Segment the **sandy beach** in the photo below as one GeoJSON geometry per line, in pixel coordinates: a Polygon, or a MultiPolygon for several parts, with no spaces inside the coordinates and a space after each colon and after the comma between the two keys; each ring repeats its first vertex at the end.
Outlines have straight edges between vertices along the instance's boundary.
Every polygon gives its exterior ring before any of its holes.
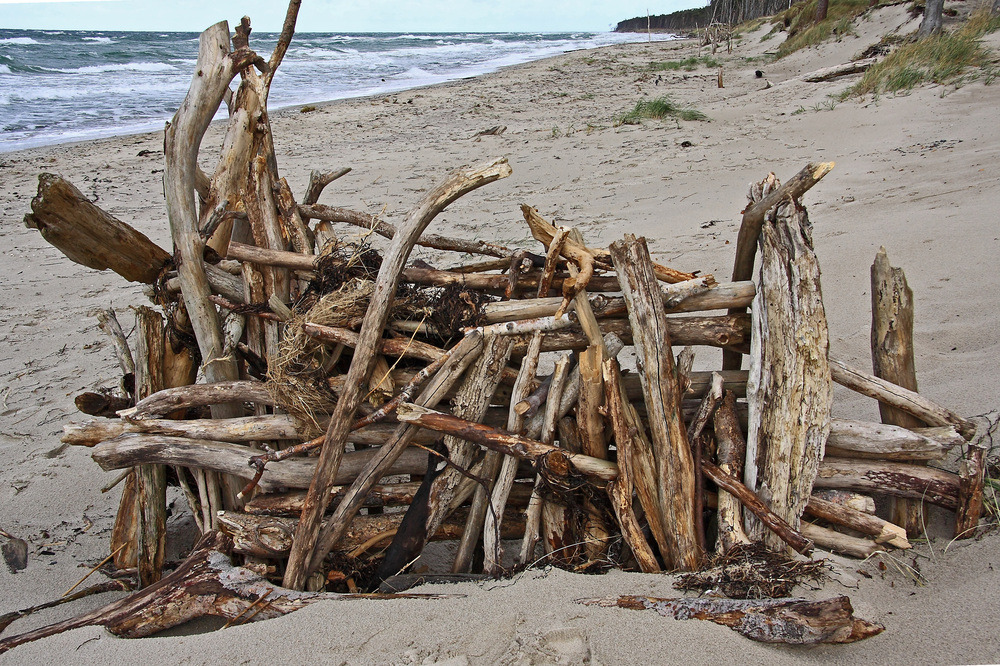
{"type": "MultiPolygon", "coordinates": [[[[835,161],[835,170],[805,196],[821,268],[832,353],[860,368],[870,367],[870,265],[880,245],[905,272],[915,295],[916,368],[922,394],[969,417],[1000,408],[1000,197],[994,168],[1000,156],[1000,87],[977,80],[958,86],[925,86],[905,95],[836,103],[830,98],[856,80],[854,76],[807,84],[800,75],[848,61],[890,31],[905,35],[918,27],[902,6],[884,8],[858,19],[852,34],[772,63],[766,56],[782,38],[760,41],[771,25],[742,36],[730,55],[720,49],[724,87],[717,87],[718,69],[649,73],[649,63],[709,53],[692,40],[621,45],[566,54],[471,79],[383,96],[326,103],[306,113],[291,108],[271,114],[279,168],[300,195],[312,170],[354,169],[325,190],[321,202],[362,210],[394,222],[455,167],[506,156],[514,175],[461,199],[437,218],[430,231],[536,249],[517,207],[527,202],[555,223],[579,227],[591,246],[605,246],[627,232],[647,236],[655,260],[681,270],[707,272],[728,281],[747,186],[772,172],[786,180],[811,161],[835,161]],[[615,127],[614,118],[641,99],[664,95],[706,114],[710,121],[649,120],[615,127]],[[499,135],[476,135],[498,125],[507,129],[499,135]]],[[[805,596],[850,595],[857,616],[886,625],[883,634],[852,645],[799,648],[758,644],[711,622],[669,620],[652,613],[580,606],[574,599],[619,594],[678,596],[670,576],[614,572],[599,577],[554,570],[529,570],[511,580],[419,588],[460,596],[450,599],[321,603],[274,621],[209,632],[127,641],[98,628],[79,629],[0,655],[1,664],[41,663],[56,657],[79,663],[265,663],[401,664],[882,663],[899,660],[920,664],[1000,663],[1000,537],[995,531],[968,541],[951,541],[950,515],[933,514],[932,539],[892,558],[919,571],[919,580],[895,567],[838,558],[833,579],[805,596]]],[[[57,598],[106,555],[120,491],[99,492],[116,474],[102,472],[83,449],[60,444],[62,424],[81,417],[72,404],[76,393],[117,385],[119,373],[111,344],[98,329],[92,310],[114,306],[129,331],[132,306],[147,303],[138,285],[73,264],[22,222],[42,171],[61,174],[102,207],[169,249],[170,243],[162,192],[162,132],[0,154],[0,284],[7,295],[0,309],[0,528],[29,542],[29,567],[15,575],[0,566],[0,614],[57,598]]],[[[19,621],[3,633],[7,636],[100,606],[113,598],[106,594],[19,621]]],[[[837,390],[834,416],[879,420],[875,401],[837,390]]],[[[207,169],[224,127],[211,128],[202,152],[207,169]]],[[[187,505],[178,493],[170,525],[185,530],[187,505]]],[[[443,267],[460,259],[422,250],[413,254],[443,267]]],[[[719,368],[720,357],[705,352],[695,367],[719,368]]],[[[1000,50],[1000,36],[992,34],[986,44],[1000,50]]]]}

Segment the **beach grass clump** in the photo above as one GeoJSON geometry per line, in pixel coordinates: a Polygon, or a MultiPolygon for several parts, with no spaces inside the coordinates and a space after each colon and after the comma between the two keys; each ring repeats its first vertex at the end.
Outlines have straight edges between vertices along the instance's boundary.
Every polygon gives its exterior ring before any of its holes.
{"type": "Polygon", "coordinates": [[[986,73],[988,82],[993,80],[989,53],[979,40],[983,35],[1000,29],[1000,17],[983,10],[973,13],[965,23],[957,30],[934,35],[900,46],[883,60],[870,68],[858,83],[843,93],[844,98],[907,92],[920,85],[929,82],[941,84],[958,82],[970,70],[977,68],[986,73]]]}
{"type": "Polygon", "coordinates": [[[839,37],[853,33],[853,20],[869,8],[869,0],[830,0],[826,20],[815,22],[818,0],[809,0],[794,5],[775,17],[775,24],[784,26],[787,32],[787,37],[777,50],[777,56],[781,58],[801,49],[817,45],[834,36],[839,37]]]}
{"type": "Polygon", "coordinates": [[[693,71],[702,66],[709,68],[716,68],[721,66],[720,62],[710,56],[693,56],[681,60],[653,62],[650,62],[650,71],[677,71],[682,70],[689,71],[693,71]]]}
{"type": "Polygon", "coordinates": [[[639,101],[633,109],[615,118],[615,126],[640,124],[643,119],[656,119],[673,118],[688,121],[706,121],[710,120],[705,114],[695,109],[681,107],[665,95],[656,99],[639,101]]]}

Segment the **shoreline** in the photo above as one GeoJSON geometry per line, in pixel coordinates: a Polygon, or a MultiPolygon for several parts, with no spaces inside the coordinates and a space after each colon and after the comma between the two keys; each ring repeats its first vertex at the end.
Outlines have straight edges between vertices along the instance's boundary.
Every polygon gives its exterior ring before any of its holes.
{"type": "MultiPolygon", "coordinates": [[[[328,91],[333,97],[310,99],[309,93],[295,94],[295,101],[282,101],[271,107],[272,112],[343,100],[358,99],[387,94],[401,94],[407,91],[488,75],[497,71],[575,52],[600,49],[613,43],[595,47],[575,46],[563,51],[558,50],[563,46],[545,45],[533,51],[507,53],[482,62],[452,63],[453,69],[443,73],[434,73],[420,70],[419,65],[414,65],[427,80],[415,83],[404,78],[412,70],[379,79],[377,74],[360,89],[346,88],[328,91]]],[[[10,144],[30,144],[8,149],[0,137],[0,155],[17,151],[142,134],[161,131],[158,127],[170,120],[170,115],[161,119],[141,121],[125,129],[106,127],[74,132],[85,136],[68,139],[52,136],[10,140],[10,144]]],[[[619,38],[622,32],[580,33],[589,35],[583,43],[619,38]]],[[[474,33],[485,35],[533,35],[546,34],[554,36],[578,34],[573,32],[551,32],[547,33],[474,33]]],[[[323,35],[331,33],[298,33],[300,39],[313,35],[323,35]]],[[[280,98],[283,91],[278,84],[274,98],[280,98]]],[[[471,34],[467,33],[435,33],[442,36],[471,34]]],[[[180,76],[187,82],[188,72],[179,72],[180,76]]],[[[95,109],[95,113],[109,113],[109,109],[95,109]]],[[[370,56],[381,57],[384,52],[372,52],[370,56]]],[[[322,61],[312,61],[311,66],[318,67],[322,61]]],[[[661,36],[656,41],[672,41],[661,36]]],[[[391,37],[397,33],[380,33],[391,37]]],[[[176,103],[184,96],[181,92],[176,103]]],[[[400,33],[403,37],[413,33],[400,33]]],[[[95,31],[76,31],[83,33],[95,31]]]]}
{"type": "MultiPolygon", "coordinates": [[[[616,45],[568,53],[401,93],[327,101],[309,114],[286,108],[271,114],[279,168],[298,196],[312,170],[354,169],[327,189],[320,201],[397,219],[455,167],[507,155],[514,175],[460,200],[437,219],[431,232],[487,239],[533,249],[517,205],[529,203],[554,223],[577,226],[591,246],[605,246],[627,232],[647,236],[655,260],[728,280],[747,185],[773,171],[784,181],[810,161],[836,161],[835,170],[807,195],[830,330],[831,352],[860,368],[869,365],[869,265],[882,244],[893,265],[904,267],[915,297],[916,366],[922,394],[970,417],[998,407],[1000,336],[994,313],[1000,309],[1000,250],[994,213],[1000,202],[990,167],[1000,155],[1000,138],[994,130],[1000,89],[974,81],[956,90],[927,86],[905,96],[830,104],[829,99],[853,79],[806,85],[801,74],[846,61],[886,33],[916,28],[903,7],[888,7],[857,23],[854,34],[772,63],[764,55],[776,42],[758,40],[770,26],[744,36],[732,54],[721,53],[725,88],[717,88],[717,69],[652,73],[648,63],[710,53],[691,40],[616,45]],[[614,118],[644,98],[664,96],[708,114],[710,122],[656,121],[615,127],[614,118]],[[477,132],[501,125],[503,134],[476,137],[477,132]]],[[[459,599],[319,604],[273,621],[216,632],[122,641],[97,628],[82,629],[14,649],[0,663],[41,663],[63,654],[83,663],[162,658],[193,663],[237,660],[368,663],[709,663],[885,662],[907,652],[919,663],[995,663],[1000,657],[1000,625],[990,591],[1000,585],[1000,535],[951,543],[946,516],[935,512],[931,543],[896,555],[899,568],[831,557],[839,578],[806,596],[850,595],[857,615],[886,625],[884,634],[849,646],[798,648],[755,644],[721,626],[580,606],[575,598],[630,593],[673,597],[672,577],[614,572],[601,576],[581,576],[556,570],[528,571],[512,581],[427,587],[418,591],[465,595],[459,599]],[[901,565],[918,566],[925,580],[918,586],[901,565]]],[[[73,264],[22,223],[42,170],[60,173],[107,211],[137,228],[163,247],[170,247],[161,187],[161,131],[0,153],[5,302],[0,305],[1,351],[0,528],[29,541],[29,567],[15,576],[0,566],[0,614],[55,598],[106,555],[118,494],[98,491],[115,474],[100,472],[85,450],[58,442],[62,423],[81,420],[71,399],[83,390],[116,385],[119,374],[112,350],[89,311],[114,304],[130,329],[128,306],[147,302],[138,286],[73,264]]],[[[5,636],[95,608],[111,599],[107,594],[13,623],[5,636]]],[[[837,417],[878,420],[874,400],[837,394],[837,417]]],[[[225,126],[214,122],[204,143],[202,165],[210,169],[225,126]]],[[[459,262],[457,257],[422,251],[413,255],[443,267],[459,262]]],[[[184,500],[178,497],[170,529],[183,529],[184,500]]],[[[697,368],[719,367],[716,355],[698,351],[697,368]]],[[[359,231],[343,227],[345,240],[357,239],[359,231]]]]}

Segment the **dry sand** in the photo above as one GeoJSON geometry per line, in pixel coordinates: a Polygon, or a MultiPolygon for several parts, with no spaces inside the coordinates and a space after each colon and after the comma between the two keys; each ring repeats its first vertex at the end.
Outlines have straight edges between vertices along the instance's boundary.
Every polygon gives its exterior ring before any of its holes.
{"type": "MultiPolygon", "coordinates": [[[[381,97],[331,103],[309,113],[278,111],[273,120],[280,169],[300,193],[311,170],[353,166],[354,172],[330,187],[321,200],[397,218],[456,166],[507,155],[515,175],[462,199],[436,221],[434,230],[531,246],[517,204],[530,203],[551,219],[579,227],[591,245],[605,245],[627,232],[648,236],[656,259],[684,270],[701,270],[728,279],[747,184],[773,171],[785,180],[811,160],[836,160],[837,168],[806,197],[821,265],[833,353],[862,367],[868,364],[869,266],[880,244],[905,269],[916,298],[916,360],[922,393],[969,416],[995,409],[1000,395],[1000,229],[995,169],[1000,153],[1000,86],[926,87],[905,96],[830,105],[828,96],[852,82],[801,83],[797,75],[848,60],[888,31],[912,32],[917,25],[897,6],[858,21],[853,35],[768,65],[754,59],[779,43],[750,33],[724,61],[724,89],[716,86],[716,70],[643,77],[648,62],[683,58],[699,51],[692,41],[619,46],[564,55],[469,80],[381,97]],[[648,121],[639,126],[613,127],[612,118],[641,98],[666,94],[709,115],[711,122],[648,121]],[[501,136],[472,137],[495,124],[508,127],[501,136]]],[[[885,624],[884,634],[850,646],[799,648],[762,646],[714,624],[573,604],[575,598],[625,593],[674,596],[669,576],[614,573],[598,577],[532,570],[510,581],[431,588],[465,596],[443,601],[322,603],[281,619],[215,633],[125,641],[92,627],[15,649],[0,662],[148,663],[280,662],[452,664],[826,662],[984,663],[1000,661],[1000,552],[997,535],[951,544],[946,526],[933,541],[895,559],[920,568],[923,585],[895,571],[847,561],[837,580],[808,595],[850,594],[858,615],[885,624]]],[[[58,442],[62,424],[75,418],[73,395],[117,382],[113,350],[97,329],[90,310],[111,305],[120,309],[145,302],[138,286],[72,264],[21,223],[42,170],[62,174],[106,209],[169,248],[161,184],[161,136],[149,134],[0,154],[0,200],[3,209],[0,326],[0,527],[30,541],[30,566],[15,576],[0,568],[0,613],[53,599],[105,555],[119,493],[98,491],[114,475],[101,472],[83,449],[65,448],[58,442]]],[[[837,415],[877,419],[874,402],[837,391],[837,415]]],[[[108,602],[107,596],[13,624],[7,635],[108,602]]],[[[717,368],[718,357],[705,353],[698,363],[717,368]]],[[[214,127],[205,146],[218,146],[220,128],[214,127]]],[[[183,528],[181,499],[171,526],[183,528]]],[[[443,265],[456,260],[421,254],[443,265]]]]}

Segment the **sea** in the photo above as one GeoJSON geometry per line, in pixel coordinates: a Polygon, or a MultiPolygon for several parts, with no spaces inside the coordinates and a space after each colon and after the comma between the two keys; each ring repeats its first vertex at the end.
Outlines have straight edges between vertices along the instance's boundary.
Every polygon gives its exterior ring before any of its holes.
{"type": "MultiPolygon", "coordinates": [[[[176,110],[187,91],[196,64],[198,33],[0,30],[0,152],[45,145],[161,129],[176,110]]],[[[297,33],[274,79],[269,100],[269,109],[398,91],[487,73],[503,67],[575,50],[635,41],[671,39],[671,35],[649,35],[610,33],[465,33],[297,33]]],[[[276,43],[277,33],[254,33],[251,38],[251,47],[266,58],[276,43]]]]}

